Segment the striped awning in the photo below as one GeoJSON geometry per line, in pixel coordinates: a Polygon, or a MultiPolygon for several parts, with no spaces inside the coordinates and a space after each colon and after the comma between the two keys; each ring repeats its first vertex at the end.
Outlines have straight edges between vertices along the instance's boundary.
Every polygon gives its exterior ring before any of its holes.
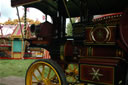
{"type": "MultiPolygon", "coordinates": [[[[22,23],[20,27],[19,23],[14,30],[11,36],[11,38],[23,38],[25,36],[24,31],[25,31],[24,27],[24,23],[23,25],[22,23]],[[22,37],[22,35],[23,35],[23,36],[22,37]]],[[[30,31],[29,26],[30,25],[27,25],[26,28],[26,30],[30,32],[29,29],[30,31]]],[[[29,34],[30,36],[30,33],[29,34]]]]}

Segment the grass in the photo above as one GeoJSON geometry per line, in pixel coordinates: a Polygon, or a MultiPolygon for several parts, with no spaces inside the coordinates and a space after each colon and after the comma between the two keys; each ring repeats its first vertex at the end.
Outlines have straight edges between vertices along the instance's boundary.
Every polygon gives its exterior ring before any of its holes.
{"type": "Polygon", "coordinates": [[[0,83],[0,85],[6,85],[1,83],[0,83]]]}
{"type": "Polygon", "coordinates": [[[26,72],[30,64],[36,60],[0,60],[0,77],[5,77],[12,76],[25,77],[26,72]]]}

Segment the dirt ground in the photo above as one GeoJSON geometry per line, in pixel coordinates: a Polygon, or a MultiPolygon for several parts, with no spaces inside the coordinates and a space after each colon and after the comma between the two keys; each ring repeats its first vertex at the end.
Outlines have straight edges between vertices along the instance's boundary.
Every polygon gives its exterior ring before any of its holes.
{"type": "Polygon", "coordinates": [[[25,79],[20,77],[11,76],[9,77],[0,78],[0,85],[25,85],[25,79]]]}

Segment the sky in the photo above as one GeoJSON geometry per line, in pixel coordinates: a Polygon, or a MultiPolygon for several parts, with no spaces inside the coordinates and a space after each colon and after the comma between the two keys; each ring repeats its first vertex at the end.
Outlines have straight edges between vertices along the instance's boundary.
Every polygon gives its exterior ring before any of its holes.
{"type": "MultiPolygon", "coordinates": [[[[13,20],[14,19],[18,19],[17,12],[15,7],[11,7],[11,0],[0,0],[0,23],[3,23],[9,19],[13,20]]],[[[46,20],[42,18],[44,17],[42,16],[45,16],[45,14],[39,10],[34,8],[29,8],[29,11],[27,11],[27,18],[31,19],[36,20],[38,19],[40,22],[44,22],[46,20]]],[[[12,33],[15,27],[5,26],[7,25],[3,26],[2,30],[3,34],[3,35],[7,35],[12,33]]],[[[24,14],[24,7],[22,6],[20,6],[18,7],[20,16],[21,18],[24,14]]],[[[47,16],[48,19],[46,19],[50,22],[52,22],[51,18],[49,17],[51,16],[47,16]]],[[[0,31],[0,36],[1,34],[1,29],[0,31]]]]}
{"type": "MultiPolygon", "coordinates": [[[[9,19],[13,20],[14,19],[18,19],[16,9],[14,6],[12,9],[11,5],[11,1],[10,3],[11,0],[0,0],[0,22],[2,22],[2,23],[8,20],[9,19]]],[[[37,20],[37,19],[42,22],[44,22],[43,16],[45,16],[44,13],[43,13],[37,9],[33,8],[29,8],[29,11],[27,11],[27,18],[34,19],[32,20],[37,20]]],[[[23,11],[24,8],[21,6],[18,7],[19,11],[20,17],[22,17],[24,13],[24,9],[23,11]]],[[[52,22],[51,21],[51,20],[49,16],[48,17],[48,21],[52,22]]]]}

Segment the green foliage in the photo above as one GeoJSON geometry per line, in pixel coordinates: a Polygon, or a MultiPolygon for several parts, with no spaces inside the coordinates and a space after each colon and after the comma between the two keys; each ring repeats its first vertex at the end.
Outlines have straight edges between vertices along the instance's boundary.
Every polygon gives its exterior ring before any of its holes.
{"type": "Polygon", "coordinates": [[[26,72],[31,63],[35,61],[36,60],[0,60],[0,77],[4,77],[13,76],[25,77],[26,72]]]}
{"type": "MultiPolygon", "coordinates": [[[[67,36],[72,36],[73,35],[72,30],[73,30],[70,20],[69,23],[67,25],[67,36]]],[[[72,20],[72,23],[75,23],[75,18],[70,19],[72,20]]]]}

